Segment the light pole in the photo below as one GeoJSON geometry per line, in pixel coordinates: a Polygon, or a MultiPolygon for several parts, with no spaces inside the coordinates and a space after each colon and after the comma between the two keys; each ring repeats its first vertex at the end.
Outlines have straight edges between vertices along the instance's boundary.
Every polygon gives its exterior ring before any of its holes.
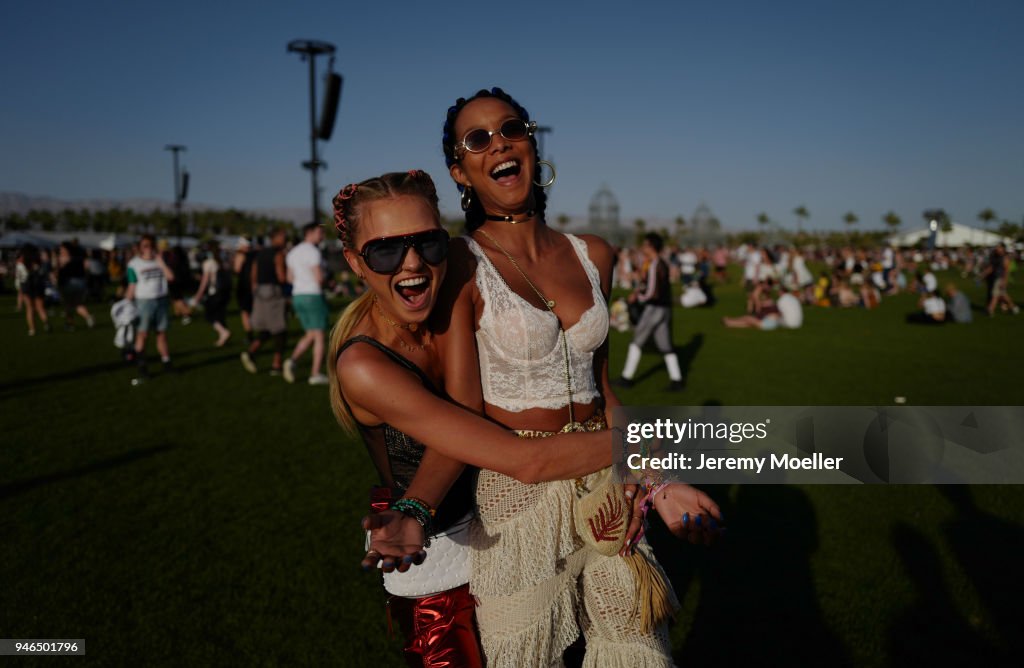
{"type": "Polygon", "coordinates": [[[553,131],[552,126],[538,126],[535,131],[538,141],[538,153],[541,160],[545,159],[544,148],[544,143],[545,135],[553,131]]]}
{"type": "MultiPolygon", "coordinates": [[[[330,133],[329,129],[325,132],[318,132],[316,113],[316,76],[315,60],[317,55],[332,55],[331,63],[336,49],[334,45],[325,41],[299,39],[291,41],[287,47],[288,52],[299,53],[304,61],[309,61],[309,103],[310,125],[310,140],[311,160],[302,163],[303,167],[311,171],[312,189],[312,205],[313,221],[319,223],[320,219],[318,176],[319,169],[327,165],[318,159],[317,150],[317,141],[321,134],[326,139],[330,133]]],[[[328,124],[333,124],[333,116],[334,110],[331,110],[328,124]]],[[[329,90],[328,95],[333,94],[329,90]]]]}
{"type": "Polygon", "coordinates": [[[168,144],[165,149],[173,152],[174,189],[176,232],[179,246],[181,245],[182,229],[182,214],[181,216],[182,202],[186,196],[187,184],[187,174],[184,175],[184,179],[182,173],[179,169],[179,160],[178,156],[179,152],[187,150],[186,145],[168,144]],[[182,182],[184,180],[184,188],[182,182]]]}

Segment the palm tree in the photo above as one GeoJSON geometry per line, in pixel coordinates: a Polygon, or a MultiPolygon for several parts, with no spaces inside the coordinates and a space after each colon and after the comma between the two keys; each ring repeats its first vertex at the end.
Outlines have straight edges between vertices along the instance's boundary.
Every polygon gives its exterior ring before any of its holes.
{"type": "Polygon", "coordinates": [[[683,233],[686,223],[685,219],[681,214],[675,218],[676,236],[676,242],[681,243],[682,241],[683,233]]]}
{"type": "Polygon", "coordinates": [[[756,219],[760,226],[765,227],[771,223],[771,220],[767,213],[763,211],[757,214],[756,219]]]}
{"type": "Polygon", "coordinates": [[[895,233],[896,229],[901,225],[901,217],[891,210],[882,217],[882,221],[895,233]]]}
{"type": "Polygon", "coordinates": [[[556,221],[561,231],[564,233],[567,226],[570,221],[570,217],[563,213],[558,215],[556,221]]]}
{"type": "Polygon", "coordinates": [[[859,220],[856,214],[849,210],[843,217],[843,221],[849,226],[855,225],[859,220]]]}
{"type": "Polygon", "coordinates": [[[797,218],[797,227],[799,232],[802,228],[802,225],[805,220],[809,218],[810,215],[808,210],[804,205],[800,205],[792,211],[797,218]]]}
{"type": "Polygon", "coordinates": [[[634,221],[634,226],[636,230],[636,245],[639,246],[642,244],[644,235],[646,228],[646,221],[641,218],[639,218],[634,221]]]}
{"type": "Polygon", "coordinates": [[[988,229],[988,226],[997,218],[997,214],[990,208],[987,207],[977,214],[977,218],[982,222],[986,229],[988,229]]]}

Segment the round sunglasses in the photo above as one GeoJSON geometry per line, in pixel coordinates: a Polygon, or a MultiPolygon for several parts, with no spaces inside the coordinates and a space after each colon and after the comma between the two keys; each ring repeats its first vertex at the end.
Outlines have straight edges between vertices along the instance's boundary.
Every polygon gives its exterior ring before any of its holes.
{"type": "Polygon", "coordinates": [[[380,274],[395,274],[401,266],[410,247],[414,248],[422,260],[431,265],[438,265],[448,257],[449,233],[442,228],[412,234],[381,238],[369,241],[363,246],[359,253],[369,269],[380,274]]]}
{"type": "Polygon", "coordinates": [[[454,147],[457,152],[464,150],[473,153],[479,153],[487,150],[491,143],[493,135],[499,134],[508,141],[521,141],[534,134],[537,128],[537,123],[532,121],[528,122],[518,118],[514,118],[504,121],[496,132],[480,128],[474,129],[467,132],[462,141],[454,147]]]}

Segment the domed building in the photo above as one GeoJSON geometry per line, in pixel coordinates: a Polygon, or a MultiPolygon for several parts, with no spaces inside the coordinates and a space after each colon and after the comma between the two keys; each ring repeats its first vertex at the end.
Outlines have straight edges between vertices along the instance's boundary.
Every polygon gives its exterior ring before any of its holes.
{"type": "Polygon", "coordinates": [[[589,232],[602,237],[614,245],[621,246],[626,240],[627,232],[620,227],[620,208],[617,200],[607,185],[603,185],[592,198],[589,205],[589,219],[588,224],[589,232]]]}

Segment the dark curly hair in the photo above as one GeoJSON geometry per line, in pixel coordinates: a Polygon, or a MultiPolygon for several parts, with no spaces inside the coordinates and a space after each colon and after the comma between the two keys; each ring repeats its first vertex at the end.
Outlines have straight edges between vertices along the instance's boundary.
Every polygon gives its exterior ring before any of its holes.
{"type": "MultiPolygon", "coordinates": [[[[495,98],[509,104],[520,119],[530,122],[529,112],[498,86],[489,90],[483,89],[468,98],[459,98],[453,106],[449,107],[443,129],[442,144],[447,168],[458,162],[455,153],[455,146],[459,140],[455,135],[455,123],[460,112],[468,103],[481,98],[495,98]]],[[[470,208],[465,212],[466,228],[467,232],[471,232],[480,227],[485,221],[485,211],[477,198],[473,198],[470,208]]],[[[534,184],[532,188],[537,215],[543,218],[546,207],[547,196],[543,188],[534,184]]],[[[540,160],[535,136],[530,135],[529,140],[534,150],[535,162],[540,160]]],[[[461,184],[456,184],[461,194],[464,188],[461,184]]]]}

